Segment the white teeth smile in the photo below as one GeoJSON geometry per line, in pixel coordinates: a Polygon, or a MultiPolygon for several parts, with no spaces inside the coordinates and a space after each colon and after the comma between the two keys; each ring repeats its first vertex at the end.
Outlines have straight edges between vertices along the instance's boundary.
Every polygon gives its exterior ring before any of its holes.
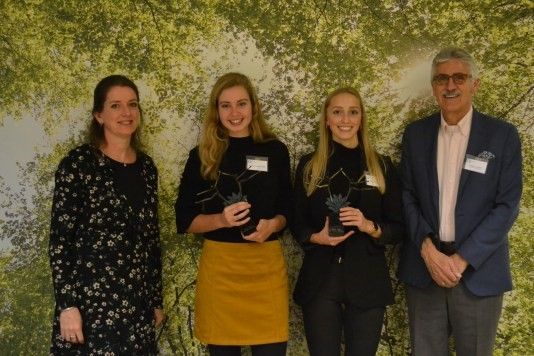
{"type": "Polygon", "coordinates": [[[458,93],[446,93],[442,95],[446,98],[453,98],[458,97],[461,95],[458,93]]]}
{"type": "Polygon", "coordinates": [[[230,123],[234,125],[239,125],[242,121],[242,119],[238,119],[236,120],[230,120],[230,123]]]}
{"type": "Polygon", "coordinates": [[[339,130],[344,131],[350,131],[352,128],[352,126],[338,126],[339,130]]]}

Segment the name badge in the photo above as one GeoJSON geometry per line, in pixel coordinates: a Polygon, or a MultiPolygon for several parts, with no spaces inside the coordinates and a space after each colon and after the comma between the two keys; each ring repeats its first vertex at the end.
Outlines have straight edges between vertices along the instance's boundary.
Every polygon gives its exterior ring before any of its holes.
{"type": "Polygon", "coordinates": [[[268,172],[268,157],[256,156],[246,156],[246,166],[247,170],[266,172],[268,172]]]}
{"type": "Polygon", "coordinates": [[[488,163],[488,159],[477,157],[470,155],[466,155],[466,158],[465,163],[463,168],[470,171],[482,174],[485,174],[486,172],[487,167],[488,163]]]}
{"type": "Polygon", "coordinates": [[[366,185],[374,187],[378,187],[378,185],[375,176],[368,172],[365,172],[365,177],[366,185]]]}

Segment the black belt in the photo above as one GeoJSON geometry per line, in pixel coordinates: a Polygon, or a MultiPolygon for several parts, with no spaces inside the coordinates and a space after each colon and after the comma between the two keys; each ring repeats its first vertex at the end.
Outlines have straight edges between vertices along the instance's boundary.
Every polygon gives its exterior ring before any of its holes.
{"type": "Polygon", "coordinates": [[[439,251],[448,256],[450,256],[456,253],[457,251],[457,249],[454,241],[439,241],[439,251]]]}

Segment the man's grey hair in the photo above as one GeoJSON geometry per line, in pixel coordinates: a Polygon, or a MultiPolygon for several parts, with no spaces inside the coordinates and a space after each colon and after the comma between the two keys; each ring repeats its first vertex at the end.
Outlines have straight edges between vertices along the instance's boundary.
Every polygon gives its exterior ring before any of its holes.
{"type": "Polygon", "coordinates": [[[470,70],[473,80],[478,79],[478,69],[476,64],[472,56],[468,52],[463,49],[456,47],[448,47],[439,51],[434,58],[432,62],[431,73],[431,78],[433,78],[436,73],[437,67],[440,64],[446,62],[450,60],[455,59],[459,60],[467,64],[470,70]]]}

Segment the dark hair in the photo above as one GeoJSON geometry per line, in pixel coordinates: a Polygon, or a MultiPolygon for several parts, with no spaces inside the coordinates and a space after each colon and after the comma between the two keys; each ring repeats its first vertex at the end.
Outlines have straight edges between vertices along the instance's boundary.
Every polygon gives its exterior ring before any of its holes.
{"type": "MultiPolygon", "coordinates": [[[[104,130],[102,125],[95,119],[95,114],[102,112],[107,95],[111,88],[118,86],[127,87],[131,88],[135,92],[138,102],[139,100],[139,92],[135,83],[124,75],[111,75],[102,79],[96,86],[94,90],[92,114],[92,119],[88,131],[88,138],[91,145],[97,148],[105,141],[104,130]]],[[[139,134],[140,128],[138,127],[132,136],[130,144],[134,149],[140,148],[140,141],[139,134]]],[[[139,104],[140,117],[142,120],[142,112],[141,107],[139,104]]]]}

